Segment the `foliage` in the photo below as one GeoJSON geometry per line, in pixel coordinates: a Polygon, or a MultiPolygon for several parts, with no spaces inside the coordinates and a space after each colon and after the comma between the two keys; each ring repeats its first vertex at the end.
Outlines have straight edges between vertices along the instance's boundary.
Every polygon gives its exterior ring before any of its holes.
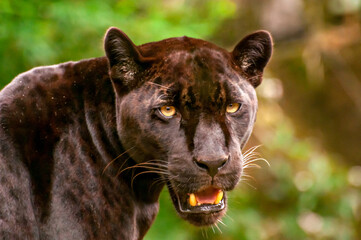
{"type": "MultiPolygon", "coordinates": [[[[352,124],[351,119],[357,119],[357,107],[361,102],[358,90],[361,76],[360,65],[361,49],[360,18],[361,0],[304,1],[296,0],[222,0],[159,0],[155,1],[143,0],[59,0],[53,1],[21,0],[0,0],[0,89],[17,74],[39,65],[46,65],[104,55],[102,48],[102,39],[107,28],[111,26],[119,27],[137,44],[183,35],[211,40],[227,47],[238,42],[240,35],[262,25],[272,31],[272,22],[291,24],[281,27],[276,24],[273,33],[275,40],[275,53],[262,84],[257,90],[260,97],[259,114],[253,136],[248,147],[261,144],[257,151],[271,163],[270,167],[260,160],[261,169],[253,169],[234,191],[229,194],[229,213],[217,227],[201,229],[195,228],[177,217],[166,190],[161,194],[159,215],[145,239],[226,239],[361,239],[361,169],[358,155],[354,154],[354,159],[349,160],[337,151],[335,145],[327,145],[322,137],[330,133],[336,134],[336,144],[350,150],[352,146],[347,141],[361,136],[337,135],[344,125],[351,124],[351,131],[358,131],[360,121],[352,124]],[[354,84],[338,85],[327,84],[334,75],[349,83],[352,79],[354,84]],[[283,16],[277,12],[283,6],[296,9],[289,15],[283,16]],[[340,90],[344,87],[351,101],[340,97],[340,90]],[[349,110],[354,105],[355,113],[348,117],[343,108],[349,110]],[[347,69],[345,62],[350,62],[351,75],[347,69]],[[328,71],[327,61],[334,63],[328,71]],[[335,128],[334,119],[340,119],[335,128]],[[283,21],[277,22],[278,17],[283,21]]],[[[359,149],[359,141],[354,143],[354,149],[359,149]]]]}
{"type": "Polygon", "coordinates": [[[3,0],[0,3],[0,54],[3,58],[0,62],[0,71],[2,75],[0,82],[0,87],[7,83],[17,74],[38,65],[47,65],[72,60],[76,60],[104,55],[102,47],[102,38],[107,28],[115,26],[125,31],[136,44],[159,40],[166,38],[185,35],[198,38],[205,38],[211,35],[213,30],[227,17],[233,14],[236,6],[230,1],[219,1],[215,0],[207,1],[156,1],[138,0],[114,1],[84,0],[72,1],[68,0],[58,1],[17,0],[19,1],[3,0]]]}

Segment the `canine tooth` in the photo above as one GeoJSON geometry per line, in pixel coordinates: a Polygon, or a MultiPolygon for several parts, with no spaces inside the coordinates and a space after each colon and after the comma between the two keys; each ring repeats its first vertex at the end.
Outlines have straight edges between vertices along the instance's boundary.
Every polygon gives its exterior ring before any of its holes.
{"type": "Polygon", "coordinates": [[[223,191],[219,191],[217,194],[216,201],[215,199],[214,204],[219,204],[220,202],[223,198],[223,191]]]}
{"type": "Polygon", "coordinates": [[[189,196],[189,204],[192,206],[196,206],[197,204],[197,202],[195,194],[191,193],[189,196]]]}

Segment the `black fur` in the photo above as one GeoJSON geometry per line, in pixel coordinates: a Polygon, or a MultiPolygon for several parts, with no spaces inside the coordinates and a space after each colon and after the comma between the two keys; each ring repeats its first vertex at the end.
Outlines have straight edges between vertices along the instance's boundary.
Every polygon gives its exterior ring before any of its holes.
{"type": "Polygon", "coordinates": [[[179,210],[178,199],[210,186],[227,191],[232,190],[238,182],[242,173],[242,149],[251,133],[257,110],[257,101],[254,88],[261,82],[261,74],[271,54],[271,38],[267,32],[259,32],[247,37],[230,53],[206,41],[184,37],[168,39],[136,47],[127,36],[113,27],[107,33],[105,40],[106,57],[37,68],[17,76],[0,94],[0,239],[142,239],[153,222],[158,211],[158,197],[164,185],[168,186],[176,209],[181,217],[196,225],[212,225],[223,215],[226,209],[205,213],[184,213],[179,210]],[[166,118],[158,109],[166,104],[176,107],[176,115],[166,118]],[[240,102],[241,107],[236,113],[226,113],[226,105],[240,102]],[[217,161],[223,164],[219,167],[217,161]]]}

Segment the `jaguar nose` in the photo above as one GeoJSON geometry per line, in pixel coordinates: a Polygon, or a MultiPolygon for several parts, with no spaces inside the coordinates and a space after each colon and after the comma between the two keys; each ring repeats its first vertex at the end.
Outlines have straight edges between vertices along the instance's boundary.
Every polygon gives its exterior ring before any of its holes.
{"type": "Polygon", "coordinates": [[[200,168],[207,171],[210,176],[213,177],[217,174],[220,169],[226,164],[229,158],[230,157],[224,157],[214,160],[207,160],[203,158],[194,160],[195,164],[200,168]]]}

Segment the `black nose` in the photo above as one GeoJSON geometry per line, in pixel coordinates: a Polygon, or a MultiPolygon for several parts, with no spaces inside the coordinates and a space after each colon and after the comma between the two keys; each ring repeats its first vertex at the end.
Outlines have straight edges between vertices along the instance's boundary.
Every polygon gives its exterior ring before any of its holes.
{"type": "Polygon", "coordinates": [[[194,161],[195,163],[199,168],[207,170],[208,174],[212,177],[214,177],[218,172],[226,163],[228,161],[228,157],[224,157],[226,158],[220,158],[216,160],[210,160],[202,159],[204,158],[197,160],[196,158],[194,161]]]}

